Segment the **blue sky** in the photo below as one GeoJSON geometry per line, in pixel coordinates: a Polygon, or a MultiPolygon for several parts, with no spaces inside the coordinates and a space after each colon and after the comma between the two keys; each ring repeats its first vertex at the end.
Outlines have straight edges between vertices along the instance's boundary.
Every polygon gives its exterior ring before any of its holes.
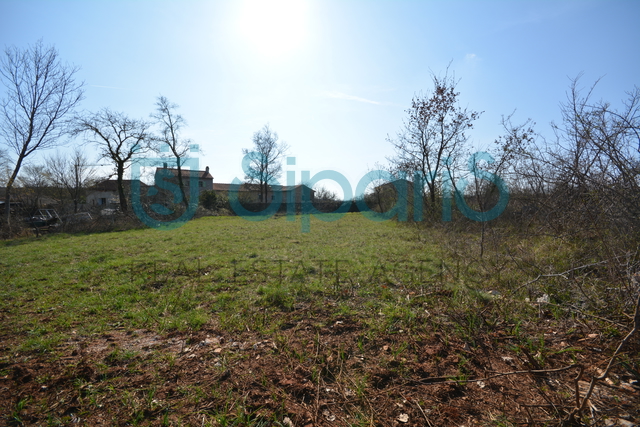
{"type": "MultiPolygon", "coordinates": [[[[303,169],[315,173],[329,169],[345,174],[355,189],[358,180],[377,163],[394,153],[386,137],[399,131],[413,95],[431,89],[431,73],[441,74],[448,66],[458,79],[461,105],[484,113],[469,136],[473,146],[485,149],[501,134],[500,119],[516,110],[514,121],[535,120],[540,133],[550,140],[554,139],[548,123],[559,118],[559,103],[565,100],[570,78],[584,72],[582,82],[586,87],[602,76],[595,95],[617,104],[639,82],[640,70],[640,1],[361,1],[349,0],[297,1],[293,0],[255,1],[0,1],[0,45],[24,47],[42,38],[45,44],[55,44],[62,59],[81,67],[78,77],[86,82],[86,98],[80,108],[93,112],[105,106],[137,118],[149,118],[157,96],[163,95],[178,104],[189,125],[184,133],[202,147],[200,166],[210,166],[215,182],[230,182],[234,177],[243,178],[241,167],[242,148],[250,148],[252,134],[267,123],[291,146],[290,155],[296,157],[296,166],[284,166],[299,179],[303,169]]],[[[95,157],[96,150],[86,146],[87,153],[95,157]]]]}

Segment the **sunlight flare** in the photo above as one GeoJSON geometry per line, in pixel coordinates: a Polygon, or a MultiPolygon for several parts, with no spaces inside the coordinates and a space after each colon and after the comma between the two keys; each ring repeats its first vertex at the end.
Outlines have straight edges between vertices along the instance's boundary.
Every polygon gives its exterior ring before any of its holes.
{"type": "Polygon", "coordinates": [[[299,0],[246,0],[243,5],[240,21],[240,29],[244,37],[257,51],[266,56],[273,56],[278,57],[298,49],[302,44],[306,36],[307,3],[299,0]]]}

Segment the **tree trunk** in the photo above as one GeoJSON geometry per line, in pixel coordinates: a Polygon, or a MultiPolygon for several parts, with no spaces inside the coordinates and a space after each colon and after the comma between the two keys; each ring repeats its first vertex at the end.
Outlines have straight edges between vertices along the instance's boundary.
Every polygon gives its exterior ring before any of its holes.
{"type": "Polygon", "coordinates": [[[126,198],[124,190],[123,180],[124,170],[124,164],[118,164],[117,169],[117,184],[119,196],[120,206],[122,212],[125,213],[128,211],[126,198]]]}
{"type": "MultiPolygon", "coordinates": [[[[184,185],[182,177],[182,171],[180,163],[180,158],[177,158],[178,181],[179,187],[182,194],[182,202],[186,208],[190,207],[189,206],[184,188],[184,185]]],[[[190,182],[190,178],[189,176],[189,180],[190,182]]]]}
{"type": "Polygon", "coordinates": [[[20,156],[17,162],[13,172],[11,176],[8,181],[5,194],[5,218],[9,233],[11,233],[11,192],[14,184],[24,156],[20,156]]]}
{"type": "Polygon", "coordinates": [[[11,209],[10,205],[11,197],[11,190],[13,182],[13,181],[14,180],[10,179],[7,185],[5,193],[5,211],[4,213],[6,225],[7,225],[9,233],[10,233],[11,229],[11,224],[10,217],[11,209]]]}

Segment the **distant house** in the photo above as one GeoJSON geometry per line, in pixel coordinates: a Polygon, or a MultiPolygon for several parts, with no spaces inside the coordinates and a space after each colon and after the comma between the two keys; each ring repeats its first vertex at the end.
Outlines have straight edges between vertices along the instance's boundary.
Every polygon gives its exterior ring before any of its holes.
{"type": "MultiPolygon", "coordinates": [[[[120,202],[119,197],[117,180],[104,180],[88,188],[87,191],[86,203],[90,208],[103,209],[118,209],[120,202]]],[[[128,201],[131,201],[131,188],[132,180],[123,180],[124,191],[128,201]]],[[[146,194],[148,186],[142,182],[140,182],[140,186],[142,194],[146,194]]]]}
{"type": "MultiPolygon", "coordinates": [[[[213,190],[219,195],[227,197],[232,184],[228,183],[214,183],[208,165],[204,171],[195,171],[198,181],[198,187],[200,191],[213,190]]],[[[275,199],[275,192],[282,191],[282,201],[286,203],[301,203],[302,199],[302,187],[309,188],[303,185],[289,186],[274,185],[269,187],[266,197],[268,202],[275,199]]],[[[238,189],[238,195],[240,200],[245,203],[260,203],[262,199],[262,190],[258,184],[254,184],[242,183],[238,189]]],[[[163,180],[178,184],[178,172],[177,168],[168,168],[166,162],[162,168],[157,168],[155,174],[155,182],[157,183],[163,180]],[[168,174],[169,178],[165,178],[168,174]]],[[[187,195],[191,183],[190,179],[192,171],[188,169],[180,170],[187,195]]],[[[309,189],[310,195],[310,199],[314,200],[315,190],[309,189]]]]}
{"type": "MultiPolygon", "coordinates": [[[[213,189],[213,177],[209,171],[209,167],[207,166],[204,171],[194,171],[197,175],[199,192],[213,189]]],[[[160,174],[172,176],[168,181],[178,184],[178,168],[168,168],[166,162],[162,168],[157,168],[155,174],[155,181],[157,182],[161,179],[167,179],[160,177],[160,174]]],[[[183,184],[185,188],[185,193],[188,193],[187,189],[191,186],[191,175],[192,171],[188,169],[181,169],[181,173],[183,184]]]]}
{"type": "Polygon", "coordinates": [[[366,196],[365,199],[370,208],[383,213],[393,207],[398,200],[399,202],[413,204],[414,187],[414,183],[405,179],[396,179],[396,180],[382,184],[378,186],[374,187],[373,191],[366,196]],[[398,187],[402,192],[403,194],[398,194],[398,187]]]}
{"type": "MultiPolygon", "coordinates": [[[[311,202],[315,197],[315,191],[304,185],[287,186],[275,185],[270,185],[266,195],[267,204],[276,198],[276,192],[282,192],[282,203],[294,203],[298,204],[302,202],[302,196],[303,188],[308,189],[311,202]]],[[[242,183],[238,189],[238,197],[242,202],[259,203],[263,200],[262,195],[262,190],[258,184],[252,184],[242,183]]],[[[223,195],[228,197],[228,193],[231,188],[232,184],[226,183],[213,183],[213,190],[218,194],[223,195]]]]}

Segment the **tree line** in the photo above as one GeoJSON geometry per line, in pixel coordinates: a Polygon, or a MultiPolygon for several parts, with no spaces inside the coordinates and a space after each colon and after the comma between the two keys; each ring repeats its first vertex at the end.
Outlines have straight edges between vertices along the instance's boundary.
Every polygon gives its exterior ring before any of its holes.
{"type": "MultiPolygon", "coordinates": [[[[0,112],[0,175],[5,177],[5,204],[2,216],[5,226],[11,227],[11,201],[16,184],[31,184],[40,187],[47,183],[67,192],[77,212],[82,190],[97,180],[96,171],[84,152],[77,146],[71,156],[56,155],[46,158],[43,165],[28,164],[28,161],[35,153],[61,145],[67,137],[81,137],[98,149],[100,158],[114,167],[121,210],[126,213],[129,209],[123,183],[125,174],[135,156],[154,152],[170,161],[180,172],[192,142],[181,134],[186,122],[177,111],[179,107],[163,96],[157,98],[154,111],[148,119],[134,119],[124,113],[105,108],[95,112],[78,112],[77,108],[84,97],[84,82],[76,81],[78,67],[64,63],[54,46],[45,46],[41,40],[34,45],[22,50],[15,47],[7,48],[0,62],[0,77],[6,89],[0,112]]],[[[182,177],[178,172],[178,184],[183,194],[182,203],[187,205],[182,177]]]]}
{"type": "MultiPolygon", "coordinates": [[[[432,75],[432,90],[414,96],[402,127],[396,135],[387,138],[395,153],[382,168],[398,179],[404,177],[423,191],[424,208],[430,215],[427,219],[437,219],[447,195],[443,188],[444,177],[452,177],[453,189],[465,197],[455,198],[456,203],[464,203],[483,213],[490,209],[497,201],[497,184],[479,172],[483,171],[499,177],[508,186],[511,200],[506,215],[523,220],[536,216],[555,230],[608,230],[629,235],[628,230],[636,234],[640,227],[640,89],[635,86],[617,108],[607,101],[593,99],[597,82],[585,89],[580,87],[581,75],[571,80],[565,101],[560,106],[561,122],[552,124],[553,134],[549,139],[535,130],[535,121],[529,119],[521,123],[513,123],[511,115],[502,118],[503,134],[497,137],[488,151],[488,161],[472,161],[472,148],[467,137],[482,113],[461,107],[455,79],[447,72],[442,76],[432,75]],[[467,181],[466,188],[457,188],[456,183],[467,181]]],[[[374,190],[368,198],[373,207],[384,210],[386,206],[374,190]]]]}
{"type": "MultiPolygon", "coordinates": [[[[445,176],[454,187],[455,202],[485,213],[497,202],[497,183],[483,178],[483,171],[499,176],[509,187],[511,200],[506,214],[522,222],[536,217],[558,232],[577,229],[601,234],[606,230],[630,236],[625,230],[637,230],[640,223],[640,90],[636,86],[618,108],[592,98],[596,83],[585,90],[580,87],[580,75],[570,82],[566,101],[560,105],[561,122],[553,124],[554,135],[547,138],[537,132],[533,120],[515,124],[509,115],[502,119],[503,132],[489,150],[490,157],[469,164],[471,149],[468,138],[482,112],[461,107],[457,81],[447,69],[443,76],[432,75],[432,87],[428,92],[414,95],[400,131],[386,139],[396,152],[383,167],[386,177],[404,178],[421,191],[427,219],[435,219],[445,203],[449,204],[445,176]],[[466,180],[465,189],[455,187],[466,180]]],[[[78,113],[77,109],[84,96],[84,83],[76,80],[78,67],[62,62],[55,48],[39,42],[25,49],[9,47],[0,61],[0,76],[6,89],[0,112],[0,173],[6,177],[5,200],[10,201],[15,184],[45,177],[59,188],[64,188],[77,211],[80,190],[97,177],[85,154],[79,149],[65,159],[60,155],[46,158],[43,166],[26,163],[34,153],[59,145],[67,136],[80,137],[97,148],[101,157],[114,167],[121,210],[126,213],[129,209],[123,181],[126,171],[137,156],[152,152],[176,165],[181,205],[188,206],[181,170],[193,142],[182,135],[187,122],[178,112],[178,106],[162,96],[157,98],[154,111],[148,119],[134,119],[124,113],[105,108],[95,112],[78,113]]],[[[244,179],[259,186],[263,204],[267,202],[268,185],[282,174],[282,163],[290,147],[267,125],[252,135],[253,148],[241,150],[249,160],[251,173],[244,179]]],[[[370,207],[383,211],[393,204],[380,193],[385,187],[379,185],[368,192],[366,199],[370,207]]],[[[325,189],[318,189],[319,198],[336,200],[336,195],[325,189]]],[[[11,203],[5,203],[3,222],[10,226],[11,203]]]]}
{"type": "MultiPolygon", "coordinates": [[[[5,185],[5,204],[2,216],[4,225],[11,228],[11,202],[16,184],[33,188],[36,193],[46,186],[55,187],[63,193],[58,196],[72,201],[76,213],[84,189],[100,180],[111,177],[100,177],[84,152],[78,147],[67,157],[59,154],[45,159],[43,164],[28,163],[34,153],[62,145],[66,137],[80,137],[99,150],[99,161],[105,161],[113,167],[117,185],[120,210],[126,213],[130,209],[124,185],[125,173],[137,156],[152,153],[177,169],[177,183],[180,190],[180,203],[186,208],[189,204],[181,169],[193,146],[192,141],[182,135],[187,122],[178,112],[178,105],[161,95],[157,98],[154,110],[148,119],[131,118],[127,114],[107,108],[94,112],[77,112],[84,95],[84,82],[77,81],[78,67],[64,63],[54,46],[46,46],[41,40],[26,49],[7,48],[0,62],[0,76],[6,89],[0,113],[0,179],[5,185]]],[[[262,198],[266,203],[267,187],[282,171],[281,163],[289,148],[267,124],[253,135],[253,149],[242,149],[244,155],[256,152],[251,167],[254,172],[245,178],[248,183],[256,183],[262,190],[262,198]]],[[[210,206],[211,194],[204,198],[210,206]]]]}

